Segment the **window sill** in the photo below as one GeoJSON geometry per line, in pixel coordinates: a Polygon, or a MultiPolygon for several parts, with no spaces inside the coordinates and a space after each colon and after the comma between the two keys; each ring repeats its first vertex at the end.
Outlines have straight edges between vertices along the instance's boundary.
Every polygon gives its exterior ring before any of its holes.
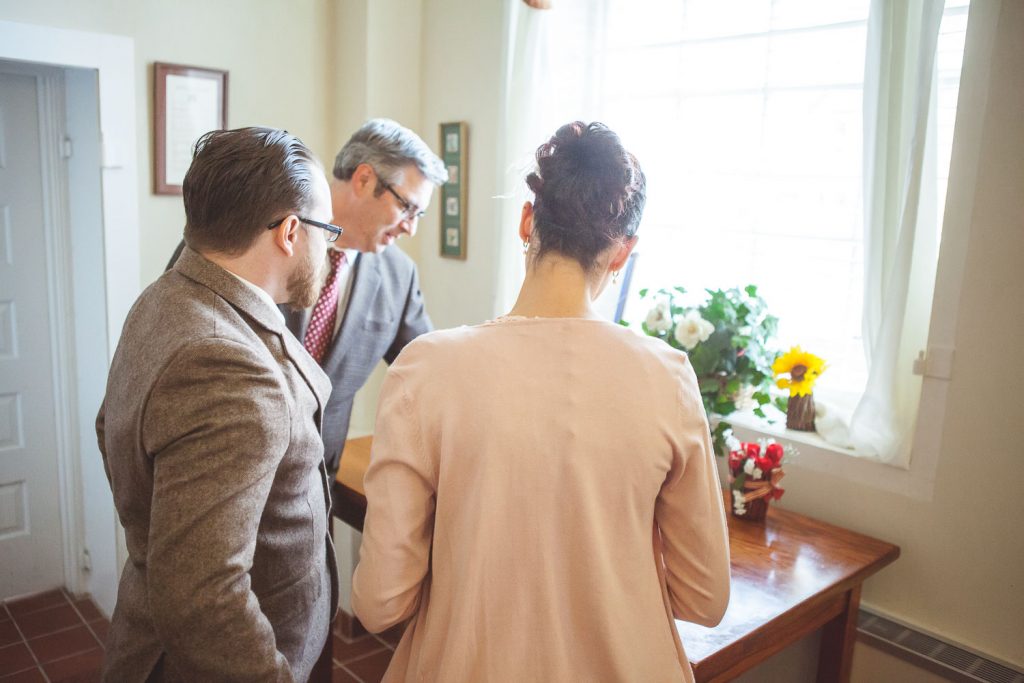
{"type": "Polygon", "coordinates": [[[778,441],[797,444],[797,449],[802,456],[805,450],[815,452],[827,452],[831,454],[862,459],[881,465],[884,464],[867,457],[858,456],[854,450],[846,448],[830,443],[815,432],[806,432],[788,429],[785,425],[785,414],[779,413],[778,420],[772,415],[772,421],[760,418],[749,412],[737,412],[724,419],[733,425],[736,437],[743,441],[761,438],[773,438],[778,441]],[[750,439],[740,434],[751,435],[750,439]]]}
{"type": "Polygon", "coordinates": [[[733,425],[734,436],[741,441],[755,441],[761,438],[773,438],[795,454],[792,460],[787,461],[786,468],[790,471],[803,471],[824,474],[876,489],[890,492],[921,500],[931,500],[934,481],[934,470],[926,458],[912,458],[909,469],[883,463],[875,459],[859,456],[852,450],[829,443],[817,434],[787,429],[783,418],[771,423],[750,413],[735,413],[725,419],[733,425]]]}

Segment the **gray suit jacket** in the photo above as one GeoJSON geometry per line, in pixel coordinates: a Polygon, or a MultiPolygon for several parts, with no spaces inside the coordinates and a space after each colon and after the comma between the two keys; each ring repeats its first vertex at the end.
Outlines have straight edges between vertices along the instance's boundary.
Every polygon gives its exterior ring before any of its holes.
{"type": "MultiPolygon", "coordinates": [[[[323,368],[332,381],[333,391],[326,407],[323,433],[325,461],[332,476],[337,471],[340,455],[346,439],[355,395],[381,360],[391,364],[406,345],[418,336],[434,328],[426,312],[415,265],[409,257],[398,248],[390,247],[380,254],[361,253],[356,261],[348,305],[339,330],[324,359],[323,368]]],[[[298,339],[303,340],[312,309],[298,310],[285,309],[287,323],[298,339]]]]}
{"type": "Polygon", "coordinates": [[[337,609],[337,570],[328,530],[329,488],[319,430],[331,385],[326,376],[286,328],[272,307],[233,275],[186,248],[177,264],[141,294],[126,320],[108,378],[107,393],[96,422],[99,445],[126,537],[129,559],[124,567],[107,645],[104,679],[108,681],[306,681],[328,636],[329,621],[337,609]]]}
{"type": "MultiPolygon", "coordinates": [[[[361,253],[355,263],[349,300],[345,315],[337,334],[325,357],[323,368],[331,380],[333,389],[326,408],[323,430],[324,456],[332,482],[338,468],[340,455],[347,437],[354,397],[381,359],[391,364],[404,347],[418,336],[434,328],[426,312],[415,265],[409,257],[398,248],[390,247],[380,254],[361,253]]],[[[312,309],[296,310],[282,305],[288,327],[301,342],[304,337],[312,309]]],[[[167,265],[168,270],[174,265],[185,245],[182,241],[167,265]]]]}

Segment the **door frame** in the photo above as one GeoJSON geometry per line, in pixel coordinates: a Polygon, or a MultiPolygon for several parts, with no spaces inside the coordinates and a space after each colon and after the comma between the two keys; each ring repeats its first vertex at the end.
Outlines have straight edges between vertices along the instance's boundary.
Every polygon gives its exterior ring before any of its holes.
{"type": "MultiPolygon", "coordinates": [[[[126,316],[140,289],[140,273],[137,154],[136,149],[136,110],[134,41],[127,37],[0,21],[0,59],[58,67],[73,67],[94,70],[98,73],[99,124],[102,139],[101,194],[106,321],[107,363],[111,361],[126,316]]],[[[74,400],[74,360],[69,269],[71,255],[67,249],[66,177],[45,190],[47,261],[50,266],[52,324],[57,417],[61,506],[65,556],[65,580],[70,591],[80,591],[84,584],[82,512],[82,483],[75,437],[79,429],[91,429],[91,425],[77,425],[74,400]]],[[[115,538],[118,566],[123,566],[127,553],[123,533],[115,517],[114,528],[109,531],[115,538]]],[[[62,87],[59,95],[41,96],[40,102],[51,117],[64,96],[62,87]]],[[[44,161],[44,176],[52,183],[59,167],[44,161]]],[[[55,153],[60,159],[60,149],[45,149],[60,137],[52,137],[43,141],[44,157],[55,153]]]]}

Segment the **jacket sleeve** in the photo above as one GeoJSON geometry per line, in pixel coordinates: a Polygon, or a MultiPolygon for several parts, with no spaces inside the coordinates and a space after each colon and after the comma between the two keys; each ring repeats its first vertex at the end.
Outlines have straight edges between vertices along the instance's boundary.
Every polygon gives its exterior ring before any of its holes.
{"type": "Polygon", "coordinates": [[[714,626],[720,622],[728,605],[730,588],[730,565],[729,540],[722,493],[709,429],[695,376],[687,360],[681,374],[676,440],[679,449],[674,466],[660,492],[655,506],[655,519],[660,535],[669,601],[676,618],[707,626],[714,626]]]}
{"type": "Polygon", "coordinates": [[[187,680],[248,681],[292,681],[290,666],[276,645],[274,632],[251,588],[250,576],[259,524],[276,472],[289,444],[290,403],[277,369],[263,363],[252,349],[234,342],[214,339],[198,342],[178,352],[161,374],[146,401],[142,423],[143,446],[152,459],[154,481],[147,552],[148,592],[153,623],[175,671],[187,680]]]}
{"type": "Polygon", "coordinates": [[[435,468],[428,463],[416,414],[400,374],[393,367],[388,373],[381,392],[370,464],[363,481],[368,504],[358,565],[352,578],[352,609],[365,627],[372,632],[379,632],[410,617],[418,608],[425,579],[428,573],[433,531],[437,474],[435,468]]]}
{"type": "Polygon", "coordinates": [[[412,265],[408,285],[405,291],[405,300],[397,333],[392,343],[385,354],[384,361],[390,365],[395,360],[404,348],[408,344],[420,335],[433,330],[433,325],[426,311],[423,297],[418,280],[417,269],[412,265]]]}

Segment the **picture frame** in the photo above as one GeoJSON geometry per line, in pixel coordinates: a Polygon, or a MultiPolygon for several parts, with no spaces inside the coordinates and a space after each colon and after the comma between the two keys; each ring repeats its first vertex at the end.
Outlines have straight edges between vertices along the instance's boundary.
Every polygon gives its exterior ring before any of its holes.
{"type": "Polygon", "coordinates": [[[183,178],[191,162],[193,146],[198,138],[211,130],[225,129],[227,125],[227,105],[228,71],[159,62],[153,62],[154,112],[154,137],[153,193],[159,195],[181,195],[183,178]]]}
{"type": "Polygon", "coordinates": [[[468,127],[466,122],[449,122],[439,124],[441,157],[448,171],[448,180],[442,185],[440,195],[440,257],[464,260],[467,258],[468,136],[468,127]]]}

